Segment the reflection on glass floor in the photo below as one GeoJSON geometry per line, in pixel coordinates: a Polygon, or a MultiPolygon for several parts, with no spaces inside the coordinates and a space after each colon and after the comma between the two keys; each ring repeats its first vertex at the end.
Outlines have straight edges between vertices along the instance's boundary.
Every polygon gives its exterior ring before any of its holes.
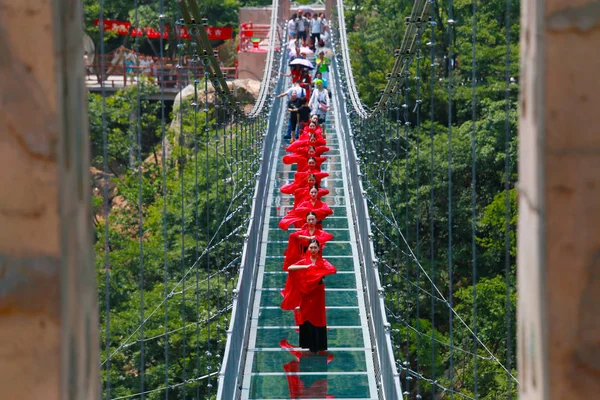
{"type": "Polygon", "coordinates": [[[361,276],[356,258],[356,244],[351,226],[349,197],[344,177],[343,158],[340,152],[339,141],[334,125],[330,122],[327,129],[327,139],[330,150],[322,169],[330,174],[321,184],[331,192],[324,199],[334,212],[333,216],[327,218],[323,223],[323,228],[333,234],[335,238],[323,249],[323,255],[337,268],[338,274],[325,277],[326,291],[326,309],[328,328],[328,351],[315,354],[297,347],[298,341],[298,328],[294,320],[293,312],[280,309],[281,297],[279,291],[283,288],[287,275],[282,269],[283,255],[291,231],[281,231],[276,225],[293,205],[293,197],[280,194],[279,188],[294,179],[295,166],[285,165],[280,161],[285,153],[286,143],[279,143],[278,161],[272,174],[271,183],[271,197],[267,205],[269,216],[265,223],[265,233],[252,318],[251,335],[249,339],[243,383],[242,399],[329,399],[334,398],[377,399],[377,392],[374,377],[373,358],[364,305],[361,276]]]}

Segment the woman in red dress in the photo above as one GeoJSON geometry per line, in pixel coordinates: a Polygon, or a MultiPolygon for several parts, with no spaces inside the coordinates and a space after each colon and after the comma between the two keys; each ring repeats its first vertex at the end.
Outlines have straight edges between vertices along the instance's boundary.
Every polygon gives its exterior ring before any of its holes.
{"type": "Polygon", "coordinates": [[[284,260],[283,269],[286,270],[288,266],[301,259],[306,252],[307,251],[310,240],[315,239],[321,244],[321,250],[320,255],[322,255],[322,248],[325,247],[325,243],[333,239],[333,235],[317,227],[317,216],[313,211],[307,213],[306,222],[301,229],[290,234],[288,240],[288,246],[284,253],[285,258],[284,260]]]}
{"type": "Polygon", "coordinates": [[[287,230],[292,223],[297,228],[301,227],[309,212],[314,212],[317,218],[319,226],[320,228],[321,221],[334,212],[331,209],[328,205],[318,198],[318,188],[314,186],[309,191],[310,198],[309,199],[294,207],[286,216],[281,219],[278,225],[282,230],[287,230]]]}
{"type": "Polygon", "coordinates": [[[283,163],[287,165],[297,163],[297,172],[302,172],[308,170],[316,170],[320,171],[321,164],[326,161],[326,157],[317,157],[305,155],[297,154],[288,154],[283,157],[283,163]]]}
{"type": "Polygon", "coordinates": [[[319,187],[321,180],[330,175],[326,172],[312,171],[308,171],[296,172],[294,177],[294,181],[285,185],[280,188],[281,193],[293,195],[297,189],[302,188],[308,188],[312,186],[316,186],[319,187]]]}
{"type": "Polygon", "coordinates": [[[327,335],[325,301],[325,286],[323,282],[323,277],[337,273],[336,268],[320,256],[321,244],[313,238],[309,244],[307,253],[303,259],[288,267],[291,282],[289,289],[282,291],[284,298],[280,307],[285,310],[294,310],[299,307],[296,318],[299,325],[299,343],[300,347],[309,349],[312,353],[327,350],[327,335]]]}
{"type": "Polygon", "coordinates": [[[323,139],[317,139],[316,133],[308,136],[308,138],[298,139],[291,144],[285,150],[290,153],[294,153],[298,154],[307,153],[310,147],[314,147],[316,151],[316,149],[320,149],[319,155],[329,150],[329,148],[325,146],[327,142],[323,139]]]}
{"type": "Polygon", "coordinates": [[[321,140],[323,145],[325,144],[325,140],[322,134],[322,128],[317,125],[316,123],[312,122],[310,122],[308,126],[305,127],[298,138],[298,140],[305,140],[309,138],[311,134],[315,134],[317,139],[317,140],[321,140]]]}
{"type": "MultiPolygon", "coordinates": [[[[304,187],[294,190],[294,207],[301,204],[306,200],[310,199],[310,189],[313,187],[304,187]]],[[[329,190],[322,188],[318,188],[317,198],[320,199],[324,196],[329,194],[329,190]]],[[[315,186],[317,185],[312,185],[315,186]]]]}

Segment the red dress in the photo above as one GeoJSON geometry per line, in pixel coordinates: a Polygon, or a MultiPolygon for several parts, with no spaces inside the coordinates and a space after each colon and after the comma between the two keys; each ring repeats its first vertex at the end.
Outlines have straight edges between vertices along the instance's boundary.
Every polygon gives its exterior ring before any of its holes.
{"type": "MultiPolygon", "coordinates": [[[[294,191],[294,209],[298,205],[302,204],[305,201],[310,199],[310,187],[302,187],[294,191]]],[[[329,194],[329,190],[322,188],[318,189],[317,199],[321,199],[325,195],[329,194]]]]}
{"type": "Polygon", "coordinates": [[[308,140],[311,133],[315,134],[317,138],[317,140],[321,140],[323,141],[322,145],[326,144],[325,142],[325,138],[323,138],[322,133],[322,129],[321,127],[317,127],[313,129],[310,128],[310,126],[306,126],[300,135],[298,139],[299,140],[308,140]]]}
{"type": "Polygon", "coordinates": [[[325,203],[320,200],[316,200],[313,204],[312,200],[306,200],[290,211],[289,211],[287,215],[281,219],[278,225],[282,230],[287,230],[292,223],[296,227],[301,227],[306,219],[307,214],[311,211],[315,213],[318,221],[321,221],[333,213],[330,207],[325,203]]]}
{"type": "Polygon", "coordinates": [[[321,180],[330,175],[326,172],[321,172],[317,170],[311,170],[307,171],[297,172],[295,174],[294,181],[285,185],[280,188],[280,191],[285,194],[294,194],[295,190],[304,187],[308,188],[309,184],[307,179],[310,174],[314,174],[315,176],[317,186],[321,186],[320,185],[321,180]]]}
{"type": "Polygon", "coordinates": [[[295,264],[300,265],[311,265],[307,268],[288,272],[290,283],[281,293],[284,297],[280,308],[287,310],[293,310],[297,307],[301,308],[296,314],[296,319],[300,329],[300,347],[309,349],[313,352],[327,350],[326,312],[325,307],[325,286],[322,279],[328,275],[334,274],[338,271],[327,260],[320,258],[313,264],[309,253],[304,258],[295,264]]]}
{"type": "Polygon", "coordinates": [[[309,156],[311,155],[307,153],[310,146],[314,146],[315,152],[312,156],[317,157],[330,150],[329,147],[322,145],[318,145],[316,142],[302,141],[297,140],[285,149],[287,150],[285,151],[299,155],[304,155],[309,156]]]}
{"type": "MultiPolygon", "coordinates": [[[[308,165],[308,156],[297,154],[288,154],[283,157],[283,163],[287,165],[297,163],[297,172],[302,172],[308,170],[309,166],[308,165]]],[[[314,157],[316,162],[315,168],[320,171],[320,167],[322,163],[326,161],[326,157],[314,157]]]]}
{"type": "Polygon", "coordinates": [[[287,271],[287,267],[293,264],[301,259],[307,250],[309,242],[309,239],[300,238],[300,236],[314,236],[317,241],[321,244],[321,252],[325,244],[325,243],[333,239],[333,235],[317,227],[316,227],[311,235],[308,225],[306,222],[301,229],[290,234],[288,240],[288,246],[284,253],[285,259],[284,258],[283,270],[287,271]]]}

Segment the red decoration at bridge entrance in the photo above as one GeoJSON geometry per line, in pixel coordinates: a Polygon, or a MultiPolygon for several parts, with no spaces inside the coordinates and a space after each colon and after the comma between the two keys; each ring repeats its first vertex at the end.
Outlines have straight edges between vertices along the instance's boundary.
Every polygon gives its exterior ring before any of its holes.
{"type": "MultiPolygon", "coordinates": [[[[104,31],[108,31],[113,32],[119,35],[127,35],[131,28],[131,23],[126,21],[108,20],[103,20],[104,31]]],[[[209,40],[227,40],[232,38],[233,34],[233,27],[206,27],[206,30],[209,40]]],[[[145,27],[141,28],[135,28],[131,30],[131,36],[136,37],[146,36],[152,39],[160,38],[160,31],[151,27],[145,27]]],[[[190,40],[191,36],[187,28],[185,27],[179,27],[177,37],[180,38],[190,40]]],[[[165,31],[162,38],[168,38],[170,30],[168,26],[165,26],[165,31]]],[[[97,18],[94,22],[94,26],[99,26],[99,21],[97,18]]]]}

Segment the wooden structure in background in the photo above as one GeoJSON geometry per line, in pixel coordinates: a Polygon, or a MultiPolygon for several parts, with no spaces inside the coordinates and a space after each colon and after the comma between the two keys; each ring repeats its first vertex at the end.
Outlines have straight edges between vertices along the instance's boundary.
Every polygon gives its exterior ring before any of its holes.
{"type": "Polygon", "coordinates": [[[14,400],[99,399],[99,353],[96,276],[92,254],[88,133],[87,129],[86,90],[84,86],[82,12],[80,0],[0,0],[0,164],[0,302],[0,376],[1,398],[14,400]]]}
{"type": "Polygon", "coordinates": [[[522,92],[520,101],[519,212],[518,255],[518,337],[520,398],[525,400],[558,399],[580,400],[598,398],[600,391],[600,117],[598,110],[600,103],[600,4],[591,0],[527,0],[522,2],[521,39],[522,92]]]}

